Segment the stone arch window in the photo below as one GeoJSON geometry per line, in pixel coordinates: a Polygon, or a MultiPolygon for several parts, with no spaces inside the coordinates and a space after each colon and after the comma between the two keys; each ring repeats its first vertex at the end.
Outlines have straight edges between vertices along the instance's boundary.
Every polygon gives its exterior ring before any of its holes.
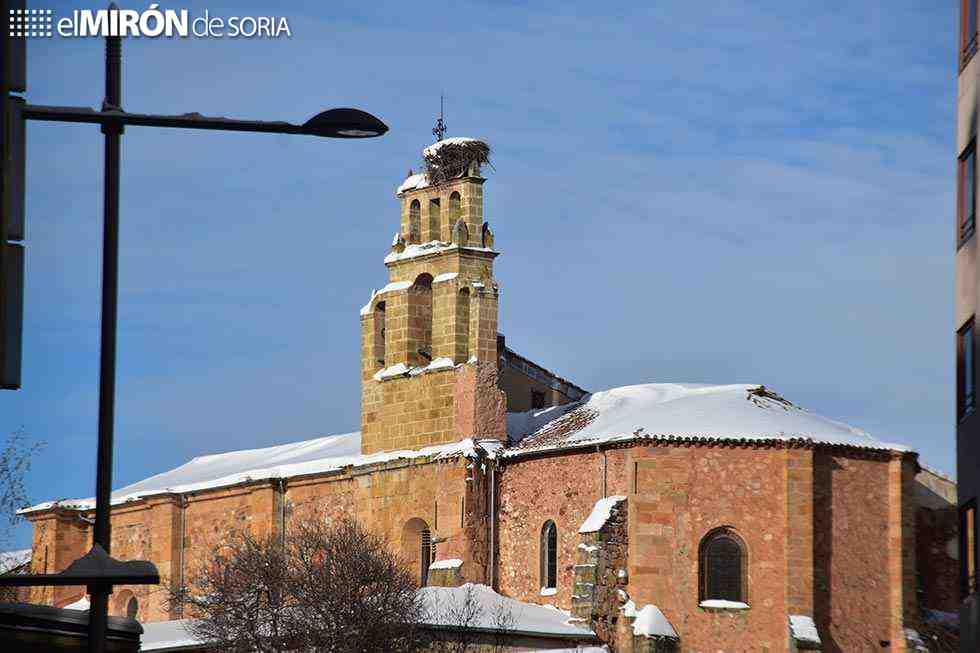
{"type": "Polygon", "coordinates": [[[449,216],[448,225],[455,225],[457,221],[462,218],[462,206],[460,193],[454,191],[449,198],[449,216]]]}
{"type": "Polygon", "coordinates": [[[457,362],[466,362],[470,357],[470,308],[471,296],[469,288],[462,288],[457,295],[457,309],[456,314],[457,324],[456,347],[455,358],[457,362]]]}
{"type": "Polygon", "coordinates": [[[386,350],[385,337],[385,311],[386,305],[384,301],[381,301],[376,304],[374,312],[373,355],[376,363],[382,366],[385,365],[386,350]]]}
{"type": "Polygon", "coordinates": [[[114,616],[125,616],[135,619],[138,613],[139,605],[134,593],[130,590],[126,589],[119,592],[114,596],[110,608],[110,613],[114,616]]]}
{"type": "Polygon", "coordinates": [[[426,272],[417,277],[415,281],[408,291],[408,324],[409,358],[410,362],[415,365],[427,365],[432,359],[432,287],[433,277],[426,272]]]}
{"type": "Polygon", "coordinates": [[[408,562],[415,575],[419,580],[420,586],[425,586],[427,583],[429,567],[435,558],[435,546],[432,541],[431,531],[427,523],[418,517],[408,520],[403,528],[402,537],[402,548],[403,556],[408,562]]]}
{"type": "Polygon", "coordinates": [[[436,197],[429,200],[428,209],[428,241],[441,240],[441,210],[440,199],[436,197]]]}
{"type": "Polygon", "coordinates": [[[409,223],[408,244],[419,244],[421,241],[421,206],[419,200],[416,199],[411,202],[409,209],[409,223]]]}
{"type": "Polygon", "coordinates": [[[540,540],[540,581],[542,589],[552,589],[557,587],[557,527],[553,521],[549,520],[542,525],[540,540]]]}
{"type": "Polygon", "coordinates": [[[732,528],[723,527],[709,532],[701,541],[699,552],[700,601],[713,600],[724,600],[747,603],[747,552],[744,542],[732,528]]]}

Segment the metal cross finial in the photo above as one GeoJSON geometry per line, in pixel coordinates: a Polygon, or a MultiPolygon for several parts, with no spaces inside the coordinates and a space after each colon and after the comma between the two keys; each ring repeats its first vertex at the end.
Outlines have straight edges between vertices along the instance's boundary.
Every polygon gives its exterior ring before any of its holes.
{"type": "Polygon", "coordinates": [[[440,114],[432,131],[433,135],[440,141],[444,139],[447,129],[444,119],[444,97],[441,93],[440,98],[440,114]]]}

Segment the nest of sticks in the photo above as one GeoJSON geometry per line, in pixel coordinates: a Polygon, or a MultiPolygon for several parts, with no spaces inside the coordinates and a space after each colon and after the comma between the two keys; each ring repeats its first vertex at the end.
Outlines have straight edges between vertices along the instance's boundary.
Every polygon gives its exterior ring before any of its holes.
{"type": "Polygon", "coordinates": [[[470,139],[455,141],[451,139],[447,142],[441,142],[438,147],[427,148],[423,155],[426,174],[431,183],[438,183],[470,174],[471,168],[475,165],[477,174],[481,165],[490,164],[490,146],[482,140],[470,139]]]}

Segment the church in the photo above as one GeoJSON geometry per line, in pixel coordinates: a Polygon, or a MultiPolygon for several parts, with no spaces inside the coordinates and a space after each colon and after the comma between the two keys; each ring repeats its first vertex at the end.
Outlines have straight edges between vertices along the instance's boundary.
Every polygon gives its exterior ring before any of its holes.
{"type": "MultiPolygon", "coordinates": [[[[233,529],[248,528],[258,534],[281,533],[313,512],[354,517],[401,551],[421,586],[485,585],[506,598],[565,610],[566,620],[616,651],[915,651],[916,630],[931,611],[952,611],[958,602],[954,559],[955,484],[921,465],[916,452],[808,411],[761,383],[709,385],[661,382],[590,391],[534,362],[497,331],[500,291],[493,271],[499,252],[484,213],[486,142],[450,137],[425,148],[423,171],[409,174],[395,192],[401,215],[384,261],[388,281],[360,309],[361,431],[258,449],[207,455],[113,492],[112,556],[153,561],[165,587],[115,587],[109,612],[133,616],[148,625],[185,618],[180,607],[168,605],[166,588],[183,588],[190,569],[233,529]]],[[[92,540],[93,499],[48,501],[21,511],[33,525],[32,568],[37,573],[56,573],[87,552],[92,540]]],[[[84,602],[85,587],[35,588],[32,601],[62,607],[84,602]]]]}

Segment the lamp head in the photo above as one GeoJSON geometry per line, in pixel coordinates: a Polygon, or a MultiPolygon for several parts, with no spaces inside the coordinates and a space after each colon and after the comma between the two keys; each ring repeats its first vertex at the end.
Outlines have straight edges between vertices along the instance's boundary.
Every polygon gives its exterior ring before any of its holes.
{"type": "Polygon", "coordinates": [[[324,137],[341,138],[366,138],[382,136],[388,131],[388,127],[378,118],[366,112],[352,108],[336,108],[321,112],[303,124],[303,132],[307,134],[324,137]]]}

